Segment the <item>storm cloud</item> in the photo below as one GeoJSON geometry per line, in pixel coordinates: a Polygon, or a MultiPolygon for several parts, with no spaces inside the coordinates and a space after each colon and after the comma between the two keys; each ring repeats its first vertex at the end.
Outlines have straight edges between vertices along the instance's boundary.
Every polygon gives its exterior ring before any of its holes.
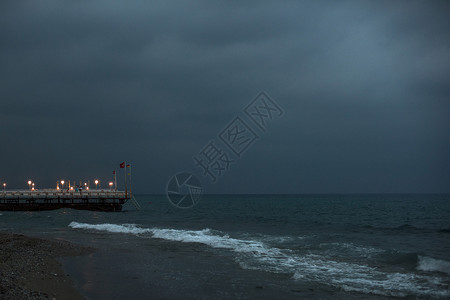
{"type": "Polygon", "coordinates": [[[0,179],[20,189],[30,177],[41,186],[53,186],[58,179],[86,180],[99,177],[105,183],[121,161],[127,160],[133,164],[134,188],[141,193],[163,193],[169,177],[180,171],[194,172],[204,183],[207,193],[289,193],[450,192],[450,26],[449,1],[142,1],[3,1],[0,5],[0,179]],[[270,127],[213,186],[191,159],[230,122],[262,90],[266,91],[286,111],[282,117],[271,122],[270,127]]]}

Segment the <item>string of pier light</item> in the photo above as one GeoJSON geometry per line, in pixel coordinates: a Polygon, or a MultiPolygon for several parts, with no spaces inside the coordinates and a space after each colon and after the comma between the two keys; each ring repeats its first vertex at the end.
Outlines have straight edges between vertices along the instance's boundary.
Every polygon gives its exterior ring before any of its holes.
{"type": "MultiPolygon", "coordinates": [[[[69,179],[67,191],[74,191],[90,190],[90,181],[84,182],[84,186],[80,180],[78,186],[75,181],[74,180],[71,186],[72,181],[69,179]]],[[[127,178],[129,175],[130,185],[130,192],[131,190],[131,164],[126,164],[126,162],[122,162],[119,167],[125,169],[125,194],[127,191],[127,178]]],[[[117,175],[115,169],[113,172],[114,177],[114,181],[109,181],[107,185],[111,191],[113,190],[117,191],[117,175]]],[[[56,183],[56,191],[65,191],[64,185],[65,187],[66,181],[64,180],[57,180],[56,183]]],[[[31,179],[27,181],[29,191],[33,191],[37,190],[36,185],[31,179]]],[[[101,189],[101,184],[100,180],[96,179],[94,181],[96,190],[101,189]]],[[[4,192],[5,192],[7,184],[4,181],[3,185],[0,181],[0,188],[2,184],[4,192]]],[[[48,191],[53,189],[43,189],[48,191]]]]}
{"type": "MultiPolygon", "coordinates": [[[[73,191],[75,186],[75,189],[81,189],[90,190],[90,181],[85,182],[82,185],[80,180],[80,185],[76,185],[76,181],[73,181],[73,184],[71,184],[72,180],[67,182],[65,180],[61,180],[56,182],[56,190],[61,191],[59,190],[63,191],[66,184],[68,184],[67,190],[73,191]]],[[[28,180],[27,182],[28,188],[31,192],[36,190],[36,184],[32,180],[28,180]]],[[[101,189],[101,184],[100,180],[96,179],[94,181],[96,190],[101,189]]],[[[114,188],[116,188],[116,184],[112,181],[108,183],[110,191],[114,188]]],[[[5,191],[7,184],[3,182],[2,187],[3,185],[3,190],[5,191]]]]}
{"type": "MultiPolygon", "coordinates": [[[[80,189],[80,190],[84,189],[86,190],[90,190],[90,180],[82,184],[82,181],[79,182],[79,185],[76,185],[76,181],[75,180],[73,185],[71,185],[71,181],[69,180],[67,189],[72,191],[73,189],[74,191],[74,185],[76,189],[80,189]]],[[[66,184],[65,180],[61,180],[56,182],[56,189],[59,190],[64,190],[64,185],[66,184]],[[60,189],[60,185],[61,183],[61,187],[60,189]]],[[[96,191],[98,188],[98,186],[100,182],[98,179],[95,179],[94,182],[96,186],[96,191]]]]}
{"type": "MultiPolygon", "coordinates": [[[[83,189],[83,186],[85,190],[90,190],[90,181],[86,182],[85,181],[82,185],[80,180],[80,185],[76,186],[80,189],[83,189]]],[[[95,189],[97,190],[100,188],[101,190],[101,187],[100,180],[96,179],[94,181],[95,185],[95,189]]],[[[57,182],[57,190],[60,190],[59,185],[59,183],[61,183],[61,186],[63,190],[64,188],[65,181],[63,180],[62,180],[59,182],[57,182]]],[[[117,188],[115,183],[111,181],[110,183],[109,181],[109,187],[111,191],[114,188],[112,187],[117,188]]],[[[71,187],[69,180],[69,185],[68,189],[71,190],[75,189],[74,188],[73,184],[71,187]]]]}

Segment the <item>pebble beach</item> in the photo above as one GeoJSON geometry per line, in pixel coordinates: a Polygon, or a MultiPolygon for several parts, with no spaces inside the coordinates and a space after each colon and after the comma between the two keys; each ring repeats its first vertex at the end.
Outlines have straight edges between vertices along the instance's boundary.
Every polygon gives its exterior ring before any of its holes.
{"type": "Polygon", "coordinates": [[[71,280],[63,271],[60,263],[57,259],[66,256],[76,256],[85,255],[94,251],[92,248],[75,245],[65,241],[57,240],[40,239],[19,234],[9,233],[0,233],[0,299],[13,299],[17,300],[24,299],[84,299],[75,289],[71,280]]]}

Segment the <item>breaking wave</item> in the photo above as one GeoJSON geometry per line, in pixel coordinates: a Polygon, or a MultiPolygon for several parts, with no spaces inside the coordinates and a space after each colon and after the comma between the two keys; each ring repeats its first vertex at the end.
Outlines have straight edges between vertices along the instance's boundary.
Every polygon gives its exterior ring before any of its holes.
{"type": "MultiPolygon", "coordinates": [[[[348,291],[354,291],[389,296],[397,296],[404,297],[410,295],[416,295],[430,297],[450,297],[449,285],[439,277],[409,273],[392,273],[381,271],[376,268],[361,264],[333,259],[328,255],[306,254],[301,254],[291,249],[282,249],[268,245],[263,241],[246,236],[245,239],[233,238],[221,232],[209,229],[197,230],[187,230],[152,228],[142,228],[132,224],[117,225],[113,224],[92,224],[72,222],[68,226],[76,229],[95,230],[116,233],[132,234],[151,238],[155,238],[186,243],[198,243],[215,248],[226,249],[235,253],[235,259],[242,268],[278,273],[291,274],[294,280],[314,282],[333,286],[348,291]]],[[[448,273],[450,263],[421,256],[417,269],[423,271],[439,271],[448,273]]],[[[367,251],[367,249],[344,243],[342,247],[358,253],[367,251]]],[[[372,252],[378,252],[374,248],[372,252]]]]}
{"type": "Polygon", "coordinates": [[[140,234],[150,232],[152,232],[148,229],[143,229],[138,227],[133,224],[125,224],[121,225],[111,224],[89,224],[85,223],[71,222],[68,226],[77,229],[91,229],[101,231],[105,231],[115,233],[121,233],[140,234]]]}
{"type": "Polygon", "coordinates": [[[440,272],[445,273],[450,275],[450,262],[436,259],[424,256],[419,256],[418,264],[417,269],[422,271],[433,272],[440,272]]]}

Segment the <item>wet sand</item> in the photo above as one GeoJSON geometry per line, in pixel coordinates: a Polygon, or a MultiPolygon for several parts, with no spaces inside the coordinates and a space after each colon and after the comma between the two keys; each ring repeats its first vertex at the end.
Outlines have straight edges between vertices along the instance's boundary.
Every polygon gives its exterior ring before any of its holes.
{"type": "Polygon", "coordinates": [[[0,233],[0,299],[78,299],[84,299],[76,290],[70,278],[63,271],[58,258],[66,256],[76,256],[85,255],[94,251],[94,249],[72,244],[68,242],[59,240],[48,240],[25,236],[20,234],[4,233],[0,233]]]}

